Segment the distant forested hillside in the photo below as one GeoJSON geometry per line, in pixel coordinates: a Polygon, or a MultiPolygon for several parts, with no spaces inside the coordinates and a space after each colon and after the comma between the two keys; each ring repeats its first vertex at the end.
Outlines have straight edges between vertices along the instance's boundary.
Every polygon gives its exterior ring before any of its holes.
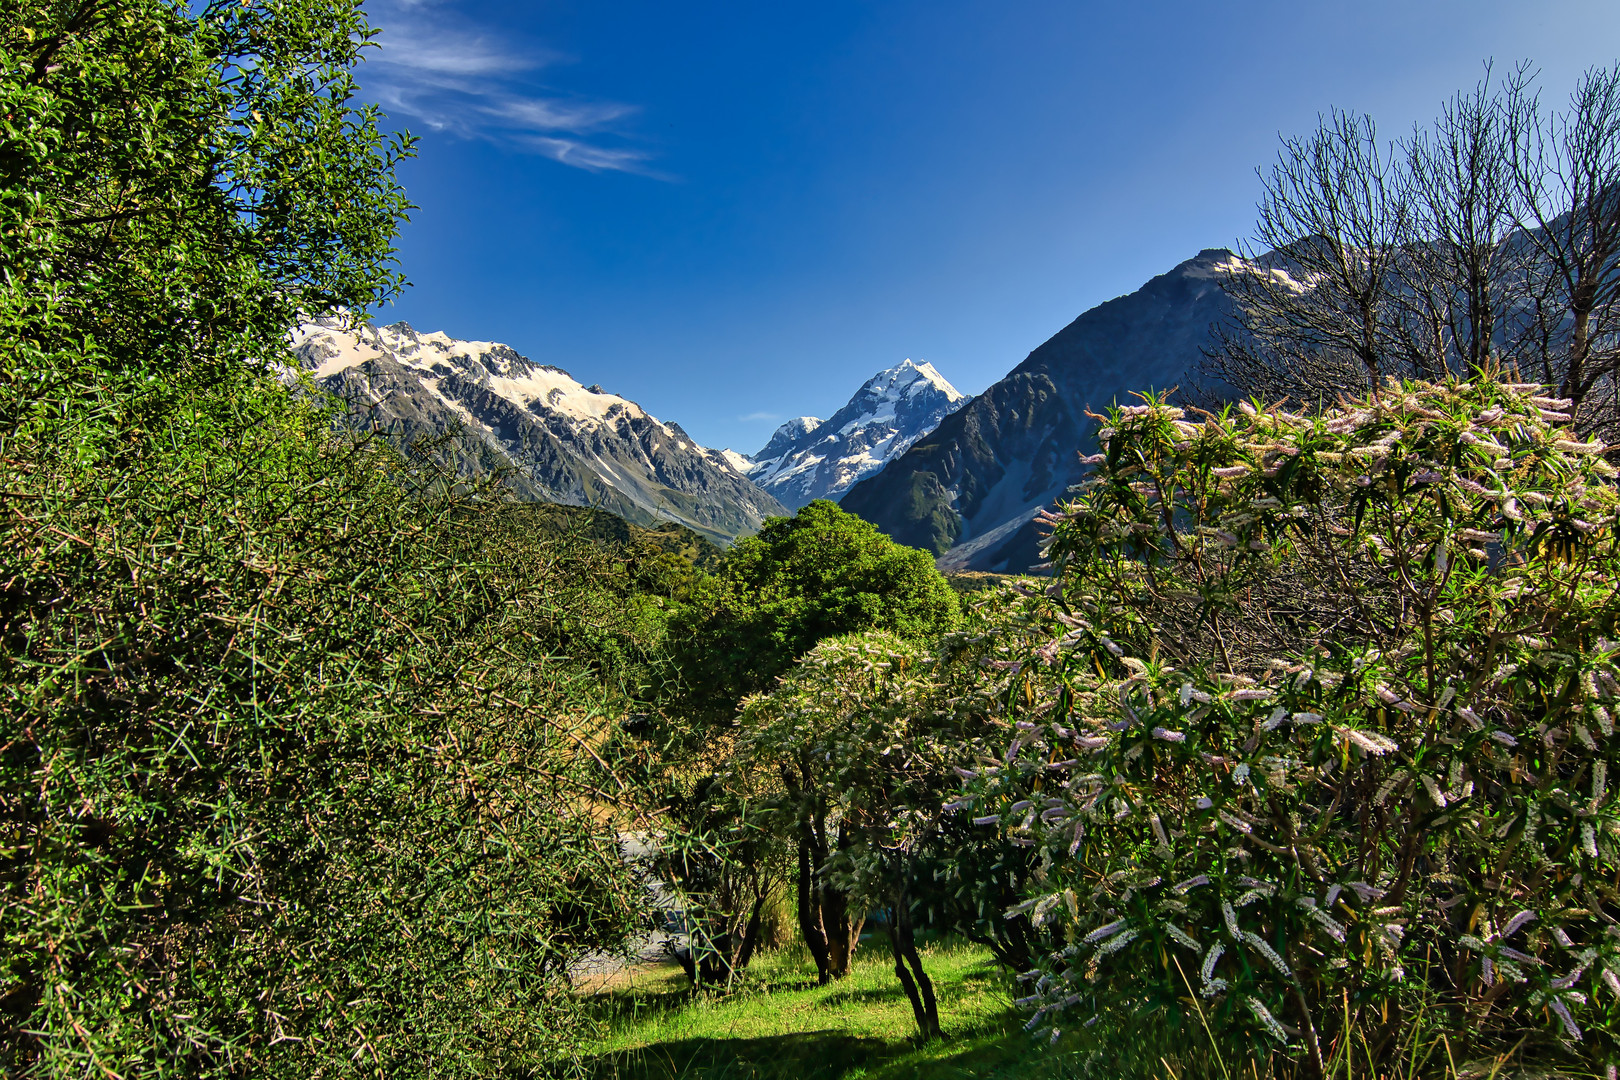
{"type": "Polygon", "coordinates": [[[512,513],[531,519],[536,529],[560,536],[570,536],[595,543],[610,544],[629,550],[653,551],[674,556],[700,570],[712,572],[718,568],[724,556],[724,550],[708,538],[676,522],[668,522],[651,528],[635,524],[605,510],[536,502],[512,513]]]}

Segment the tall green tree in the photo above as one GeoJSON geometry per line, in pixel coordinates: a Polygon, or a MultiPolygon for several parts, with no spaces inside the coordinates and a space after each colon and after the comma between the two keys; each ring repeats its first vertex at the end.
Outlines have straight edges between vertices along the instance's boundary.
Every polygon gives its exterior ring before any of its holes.
{"type": "MultiPolygon", "coordinates": [[[[740,540],[728,553],[720,571],[699,589],[686,609],[670,621],[670,642],[684,684],[675,708],[684,714],[698,773],[723,770],[733,754],[733,726],[741,699],[773,688],[795,663],[825,638],[879,629],[911,641],[927,641],[955,625],[960,617],[959,602],[927,553],[896,544],[873,526],[821,499],[788,518],[770,519],[756,536],[740,540]]],[[[820,872],[834,854],[855,841],[854,834],[830,807],[822,789],[784,759],[774,778],[793,807],[793,825],[783,833],[793,854],[800,930],[824,982],[845,976],[859,939],[866,909],[820,872]]]]}
{"type": "Polygon", "coordinates": [[[355,104],[352,71],[372,32],[352,0],[192,3],[175,0],[24,0],[0,10],[0,861],[0,1071],[9,1077],[531,1074],[566,1056],[571,1028],[564,978],[572,955],[616,941],[633,906],[617,849],[589,811],[618,794],[590,745],[605,705],[588,676],[548,657],[571,575],[416,462],[351,431],[307,393],[282,385],[288,333],[302,312],[362,311],[399,287],[390,244],[406,204],[393,172],[409,141],[383,135],[375,111],[355,104]]]}
{"type": "Polygon", "coordinates": [[[790,518],[770,518],[757,535],[739,541],[728,553],[719,573],[672,629],[673,645],[681,659],[693,702],[728,719],[743,696],[769,690],[796,660],[825,638],[869,630],[885,630],[907,639],[926,639],[945,631],[960,617],[957,598],[926,552],[897,544],[874,527],[825,500],[816,500],[790,518]]]}

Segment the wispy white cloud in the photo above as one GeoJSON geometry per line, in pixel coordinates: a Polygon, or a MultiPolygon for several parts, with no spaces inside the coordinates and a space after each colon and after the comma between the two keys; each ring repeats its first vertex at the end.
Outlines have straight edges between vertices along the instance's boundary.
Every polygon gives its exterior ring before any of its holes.
{"type": "Polygon", "coordinates": [[[464,76],[508,76],[543,66],[548,58],[515,55],[491,45],[484,37],[446,28],[436,30],[407,19],[398,19],[390,25],[385,24],[371,61],[417,72],[464,76]]]}
{"type": "Polygon", "coordinates": [[[620,171],[652,175],[649,152],[628,145],[619,123],[639,111],[633,105],[568,96],[540,83],[536,74],[563,61],[559,54],[538,46],[516,47],[462,21],[434,0],[385,0],[371,8],[380,31],[377,48],[368,51],[361,84],[391,114],[435,131],[496,142],[590,171],[620,171]]]}
{"type": "Polygon", "coordinates": [[[756,412],[742,415],[737,418],[739,422],[761,422],[780,421],[783,417],[779,414],[767,412],[756,412]]]}
{"type": "Polygon", "coordinates": [[[576,102],[516,97],[492,98],[482,111],[490,117],[526,129],[538,131],[560,131],[583,134],[604,129],[613,122],[636,111],[633,107],[614,103],[576,102]]]}
{"type": "Polygon", "coordinates": [[[520,143],[547,157],[564,164],[592,171],[612,170],[647,173],[648,155],[639,151],[604,148],[573,139],[538,136],[529,136],[518,139],[520,143]]]}

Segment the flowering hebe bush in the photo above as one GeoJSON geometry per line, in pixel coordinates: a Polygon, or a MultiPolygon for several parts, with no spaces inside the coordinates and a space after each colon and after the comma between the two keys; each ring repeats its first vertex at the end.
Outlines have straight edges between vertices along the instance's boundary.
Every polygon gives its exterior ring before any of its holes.
{"type": "Polygon", "coordinates": [[[1019,587],[1026,626],[1044,619],[1049,632],[1022,648],[991,639],[982,663],[997,681],[1016,737],[1000,759],[969,770],[963,812],[1043,850],[1047,872],[1021,909],[1060,939],[1031,976],[1031,1026],[1058,1030],[1101,1013],[1205,1020],[1214,1036],[1263,1053],[1285,1047],[1318,1074],[1353,1049],[1359,1061],[1386,1055],[1420,1020],[1465,1043],[1532,1034],[1612,1060],[1620,1027],[1619,822],[1608,776],[1620,743],[1616,738],[1617,499],[1603,445],[1569,438],[1562,402],[1535,396],[1537,387],[1478,382],[1396,385],[1316,418],[1248,405],[1198,422],[1160,400],[1112,411],[1093,478],[1049,522],[1056,584],[1044,593],[1019,587]]]}

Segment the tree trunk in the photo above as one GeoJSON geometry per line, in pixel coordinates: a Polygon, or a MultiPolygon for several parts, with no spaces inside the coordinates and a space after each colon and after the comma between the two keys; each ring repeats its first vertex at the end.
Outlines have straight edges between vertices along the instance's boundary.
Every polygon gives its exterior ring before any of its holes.
{"type": "Polygon", "coordinates": [[[745,969],[750,962],[756,949],[762,921],[762,913],[767,893],[759,892],[756,896],[751,913],[744,930],[742,939],[733,964],[734,970],[739,972],[745,969]]]}
{"type": "Polygon", "coordinates": [[[798,916],[801,934],[817,968],[819,985],[825,985],[832,980],[828,938],[823,924],[819,893],[813,880],[814,869],[811,863],[811,847],[808,822],[802,828],[798,849],[797,884],[798,916]]]}
{"type": "Polygon", "coordinates": [[[700,974],[698,969],[695,954],[690,947],[684,950],[669,949],[682,969],[694,989],[699,985],[700,974]]]}
{"type": "MultiPolygon", "coordinates": [[[[846,894],[826,883],[818,872],[832,853],[824,817],[808,815],[801,821],[797,874],[797,890],[801,933],[817,967],[819,985],[847,976],[863,924],[864,913],[851,913],[846,894]]],[[[840,827],[840,846],[844,838],[840,827]]]]}
{"type": "Polygon", "coordinates": [[[831,975],[832,979],[840,979],[848,975],[853,956],[859,944],[859,937],[865,921],[864,913],[852,912],[846,895],[835,889],[822,887],[822,919],[826,934],[831,975]]]}
{"type": "Polygon", "coordinates": [[[902,895],[901,901],[890,908],[887,929],[895,964],[895,972],[911,1004],[920,1033],[924,1039],[943,1038],[933,986],[922,965],[916,949],[907,906],[902,895]]]}

